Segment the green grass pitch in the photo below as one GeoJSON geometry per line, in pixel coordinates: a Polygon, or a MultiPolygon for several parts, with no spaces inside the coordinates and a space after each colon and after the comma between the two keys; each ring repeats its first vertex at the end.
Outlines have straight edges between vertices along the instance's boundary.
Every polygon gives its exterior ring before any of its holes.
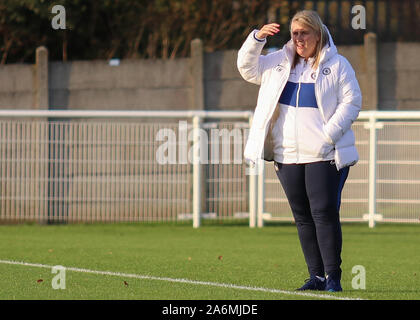
{"type": "Polygon", "coordinates": [[[308,276],[295,225],[291,223],[274,224],[261,228],[252,229],[244,224],[207,224],[195,230],[191,225],[159,224],[95,224],[45,225],[29,224],[0,226],[0,299],[5,300],[107,299],[170,300],[277,300],[326,299],[320,295],[328,294],[328,299],[343,298],[419,300],[420,296],[420,224],[379,224],[371,230],[366,224],[343,224],[342,282],[343,292],[337,293],[312,292],[307,296],[293,294],[294,290],[301,285],[308,276]],[[61,265],[68,268],[81,268],[90,270],[86,273],[68,269],[65,274],[65,289],[53,289],[52,284],[54,276],[50,268],[7,263],[8,260],[52,266],[61,265]],[[357,265],[364,266],[366,273],[366,289],[353,289],[352,279],[359,274],[352,273],[352,268],[357,265]],[[171,279],[186,279],[186,282],[175,282],[171,279]],[[140,276],[159,277],[146,280],[140,276]],[[212,284],[228,284],[233,286],[221,286],[212,284]],[[108,275],[98,271],[110,271],[108,275]],[[253,290],[253,286],[264,289],[253,290]]]}

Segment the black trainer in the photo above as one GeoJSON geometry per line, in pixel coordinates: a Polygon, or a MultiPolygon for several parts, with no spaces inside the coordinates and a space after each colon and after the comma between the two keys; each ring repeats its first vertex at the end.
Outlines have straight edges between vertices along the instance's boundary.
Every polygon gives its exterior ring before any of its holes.
{"type": "Polygon", "coordinates": [[[325,287],[325,291],[334,292],[341,292],[342,290],[342,289],[339,277],[332,277],[327,275],[326,285],[325,287]]]}
{"type": "Polygon", "coordinates": [[[312,277],[310,278],[305,280],[305,284],[300,288],[296,289],[297,291],[314,290],[324,291],[326,287],[326,281],[324,280],[322,280],[316,277],[312,277]]]}

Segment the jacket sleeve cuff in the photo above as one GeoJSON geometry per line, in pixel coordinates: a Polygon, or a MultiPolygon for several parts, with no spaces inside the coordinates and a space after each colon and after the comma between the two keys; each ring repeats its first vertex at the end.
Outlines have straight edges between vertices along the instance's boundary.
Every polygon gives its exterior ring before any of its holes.
{"type": "Polygon", "coordinates": [[[259,30],[254,30],[253,35],[254,39],[259,42],[264,42],[266,41],[265,37],[264,39],[260,39],[255,35],[257,34],[259,30]]]}
{"type": "Polygon", "coordinates": [[[325,127],[324,128],[324,134],[327,138],[327,142],[328,141],[332,144],[334,144],[342,137],[344,133],[342,132],[341,128],[335,125],[332,124],[325,127]]]}
{"type": "Polygon", "coordinates": [[[330,145],[334,145],[334,142],[324,128],[324,136],[326,140],[330,145]]]}

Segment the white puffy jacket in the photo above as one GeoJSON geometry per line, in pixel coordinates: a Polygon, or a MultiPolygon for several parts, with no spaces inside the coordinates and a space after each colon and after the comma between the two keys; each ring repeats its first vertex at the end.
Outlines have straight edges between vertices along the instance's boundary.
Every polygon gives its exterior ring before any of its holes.
{"type": "MultiPolygon", "coordinates": [[[[334,157],[337,169],[356,164],[359,158],[355,143],[355,137],[351,127],[352,123],[357,119],[362,103],[361,91],[353,69],[347,59],[339,55],[329,32],[329,44],[322,49],[320,62],[316,71],[315,92],[317,104],[324,123],[323,131],[327,142],[334,145],[335,150],[334,157]]],[[[272,145],[269,132],[272,127],[272,118],[275,111],[281,94],[288,80],[295,51],[293,41],[289,41],[278,51],[265,55],[260,54],[267,40],[257,41],[254,36],[259,30],[253,30],[247,38],[238,53],[237,66],[242,77],[246,80],[260,86],[257,103],[244,153],[245,160],[253,165],[260,157],[268,161],[273,161],[272,145]]]]}

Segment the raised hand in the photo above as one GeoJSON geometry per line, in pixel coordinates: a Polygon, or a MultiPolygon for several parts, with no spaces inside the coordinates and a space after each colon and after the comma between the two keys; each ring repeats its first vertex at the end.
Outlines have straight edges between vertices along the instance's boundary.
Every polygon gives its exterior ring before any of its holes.
{"type": "Polygon", "coordinates": [[[257,38],[262,40],[263,38],[264,40],[267,36],[271,36],[279,32],[280,30],[280,25],[276,23],[271,23],[263,26],[256,35],[257,38]]]}

